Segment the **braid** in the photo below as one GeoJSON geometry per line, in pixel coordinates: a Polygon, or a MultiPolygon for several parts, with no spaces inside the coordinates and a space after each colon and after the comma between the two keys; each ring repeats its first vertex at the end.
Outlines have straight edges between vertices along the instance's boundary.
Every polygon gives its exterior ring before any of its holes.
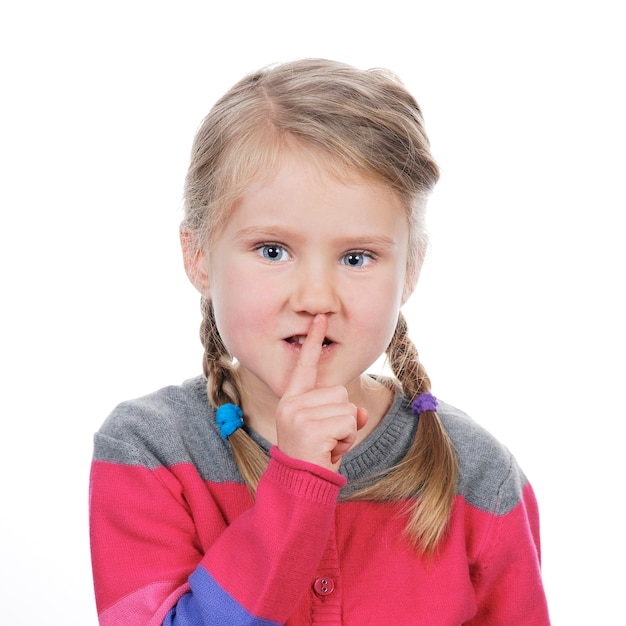
{"type": "Polygon", "coordinates": [[[216,325],[211,301],[206,298],[201,297],[201,309],[203,316],[200,328],[200,338],[205,350],[203,357],[203,372],[208,381],[207,390],[209,400],[216,406],[227,403],[231,403],[241,407],[241,398],[237,382],[237,373],[231,357],[223,342],[216,325]]]}
{"type": "MultiPolygon", "coordinates": [[[[204,374],[207,379],[207,395],[210,402],[216,407],[226,403],[242,406],[242,396],[240,389],[237,372],[231,356],[226,348],[218,331],[211,302],[202,296],[201,303],[201,309],[203,317],[200,328],[200,338],[205,350],[202,361],[204,374]]],[[[268,464],[268,457],[261,447],[257,445],[243,429],[239,427],[229,438],[235,461],[246,484],[253,493],[261,476],[268,464]]]]}
{"type": "Polygon", "coordinates": [[[402,386],[404,395],[411,400],[420,393],[431,391],[431,385],[429,377],[420,362],[417,350],[408,335],[408,327],[405,317],[400,313],[394,334],[387,350],[388,357],[391,368],[402,386]]]}
{"type": "MultiPolygon", "coordinates": [[[[410,517],[405,530],[408,537],[426,553],[432,553],[443,536],[449,519],[456,491],[458,464],[454,448],[435,411],[425,411],[420,415],[418,429],[414,440],[403,460],[378,482],[358,491],[352,499],[399,500],[418,497],[409,508],[410,517]]],[[[409,337],[405,318],[401,313],[387,353],[391,367],[402,386],[404,394],[411,402],[417,394],[430,391],[430,380],[419,360],[418,352],[409,337]]]]}

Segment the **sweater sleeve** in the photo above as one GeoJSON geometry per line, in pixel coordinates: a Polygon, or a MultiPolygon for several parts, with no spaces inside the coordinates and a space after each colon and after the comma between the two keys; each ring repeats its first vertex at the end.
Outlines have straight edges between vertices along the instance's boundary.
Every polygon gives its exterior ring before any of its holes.
{"type": "Polygon", "coordinates": [[[511,472],[500,488],[498,503],[507,502],[513,493],[517,494],[518,503],[504,512],[494,511],[479,559],[472,571],[472,575],[478,610],[477,615],[465,626],[549,626],[550,622],[540,569],[540,547],[538,507],[531,485],[526,481],[512,458],[511,472]]]}
{"type": "Polygon", "coordinates": [[[209,488],[203,485],[203,509],[191,505],[179,479],[187,470],[183,467],[149,469],[146,465],[93,461],[90,488],[90,522],[95,591],[101,626],[202,626],[230,624],[257,626],[281,624],[285,622],[306,590],[325,549],[340,489],[346,483],[343,477],[314,465],[293,460],[273,448],[269,465],[259,483],[254,504],[237,516],[232,523],[226,525],[220,503],[205,495],[209,488]],[[200,547],[196,525],[202,524],[216,538],[206,550],[200,547]]]}

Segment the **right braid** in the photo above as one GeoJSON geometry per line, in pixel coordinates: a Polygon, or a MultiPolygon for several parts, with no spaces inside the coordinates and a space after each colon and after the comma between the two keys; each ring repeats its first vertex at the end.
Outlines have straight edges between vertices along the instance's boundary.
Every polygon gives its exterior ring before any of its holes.
{"type": "MultiPolygon", "coordinates": [[[[432,554],[445,532],[454,500],[458,471],[458,463],[453,446],[435,411],[424,411],[420,416],[416,436],[404,458],[379,481],[356,492],[350,499],[368,499],[392,501],[414,498],[414,502],[409,508],[410,517],[405,530],[408,537],[427,554],[432,554]]],[[[430,392],[430,380],[419,359],[418,352],[408,335],[408,328],[404,316],[400,313],[397,325],[387,352],[390,365],[401,385],[403,393],[410,402],[420,393],[430,392]]]]}
{"type": "MultiPolygon", "coordinates": [[[[204,375],[207,379],[207,395],[209,400],[216,408],[223,404],[230,403],[242,407],[242,400],[237,371],[220,335],[215,322],[212,303],[202,296],[201,303],[201,309],[203,317],[200,328],[200,338],[204,347],[203,364],[204,375]]],[[[268,464],[269,458],[262,448],[253,441],[242,427],[230,435],[229,440],[235,461],[246,484],[253,494],[256,489],[260,478],[268,464]]]]}
{"type": "Polygon", "coordinates": [[[392,339],[388,348],[387,353],[390,365],[396,377],[401,383],[404,395],[411,400],[420,393],[431,391],[431,385],[430,380],[420,362],[418,353],[408,334],[408,326],[403,314],[399,313],[398,321],[392,339]]]}

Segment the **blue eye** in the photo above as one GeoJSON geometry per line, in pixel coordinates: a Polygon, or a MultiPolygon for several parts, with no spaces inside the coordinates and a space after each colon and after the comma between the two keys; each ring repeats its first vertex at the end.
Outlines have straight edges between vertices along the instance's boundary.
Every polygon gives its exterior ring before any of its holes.
{"type": "Polygon", "coordinates": [[[281,246],[277,244],[263,244],[256,249],[259,251],[263,258],[269,261],[282,261],[289,260],[289,255],[287,251],[281,246]]]}
{"type": "Polygon", "coordinates": [[[362,267],[368,265],[372,260],[372,256],[368,253],[361,251],[353,251],[344,255],[341,260],[342,264],[349,267],[362,267]]]}

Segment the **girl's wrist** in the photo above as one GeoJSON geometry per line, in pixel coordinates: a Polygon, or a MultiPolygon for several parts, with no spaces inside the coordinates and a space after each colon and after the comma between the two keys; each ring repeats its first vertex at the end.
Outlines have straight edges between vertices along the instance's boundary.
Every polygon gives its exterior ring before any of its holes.
{"type": "Polygon", "coordinates": [[[319,490],[319,483],[320,479],[329,485],[333,491],[341,489],[346,483],[346,478],[332,470],[313,463],[293,458],[281,451],[277,446],[273,446],[270,450],[270,457],[274,463],[282,468],[277,473],[283,475],[282,480],[286,479],[288,483],[296,484],[302,481],[314,482],[319,490]]]}

